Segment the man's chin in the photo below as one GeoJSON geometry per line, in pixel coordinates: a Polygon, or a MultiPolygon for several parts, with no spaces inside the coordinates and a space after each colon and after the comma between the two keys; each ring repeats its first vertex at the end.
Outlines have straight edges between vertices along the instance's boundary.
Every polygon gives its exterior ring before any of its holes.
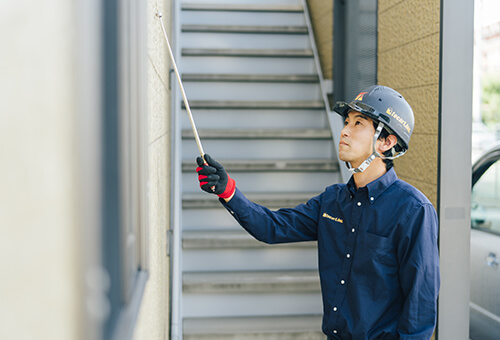
{"type": "Polygon", "coordinates": [[[351,167],[355,168],[362,164],[358,161],[359,162],[354,161],[351,159],[347,157],[346,157],[339,153],[338,159],[343,162],[348,162],[351,166],[351,167]],[[352,164],[356,164],[358,163],[360,163],[356,166],[352,164]]]}
{"type": "Polygon", "coordinates": [[[339,151],[338,156],[340,160],[345,162],[349,161],[347,157],[346,159],[346,155],[341,151],[339,151]]]}

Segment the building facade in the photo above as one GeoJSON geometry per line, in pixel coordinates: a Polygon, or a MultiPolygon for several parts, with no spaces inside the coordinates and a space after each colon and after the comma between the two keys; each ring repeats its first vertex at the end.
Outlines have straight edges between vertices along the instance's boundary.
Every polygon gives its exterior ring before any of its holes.
{"type": "MultiPolygon", "coordinates": [[[[0,144],[4,162],[0,172],[1,201],[0,208],[0,248],[3,271],[0,296],[2,302],[0,335],[1,339],[97,339],[171,339],[173,283],[179,274],[172,270],[174,247],[172,242],[174,198],[171,194],[176,183],[172,178],[176,160],[172,157],[177,146],[173,134],[172,93],[175,82],[165,40],[157,14],[161,11],[163,22],[176,50],[181,44],[173,31],[175,6],[180,6],[181,1],[167,0],[134,1],[130,0],[57,0],[23,2],[8,0],[0,4],[0,34],[4,52],[0,60],[0,118],[0,144]]],[[[402,93],[414,109],[416,125],[409,153],[395,163],[398,175],[424,192],[438,209],[447,207],[440,192],[446,185],[441,182],[443,125],[443,79],[448,79],[443,69],[447,22],[441,21],[455,14],[443,14],[443,1],[379,0],[377,11],[377,83],[395,88],[402,93]]],[[[333,67],[333,2],[307,0],[325,88],[332,91],[333,67]]],[[[454,255],[451,245],[465,243],[468,213],[465,209],[463,217],[454,220],[462,231],[455,243],[451,231],[441,235],[450,243],[443,244],[446,293],[454,291],[446,275],[463,269],[446,262],[454,255]]],[[[447,328],[452,322],[443,315],[440,320],[447,328]]],[[[467,206],[467,198],[451,207],[467,206]]]]}

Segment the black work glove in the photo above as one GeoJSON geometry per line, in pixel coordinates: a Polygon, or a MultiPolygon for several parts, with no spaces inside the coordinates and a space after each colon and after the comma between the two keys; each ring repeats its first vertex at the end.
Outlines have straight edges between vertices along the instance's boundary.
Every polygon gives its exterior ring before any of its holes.
{"type": "Polygon", "coordinates": [[[204,157],[205,161],[200,156],[196,159],[198,166],[196,170],[200,184],[201,189],[209,193],[215,193],[220,197],[226,199],[231,197],[235,191],[235,181],[231,178],[229,176],[221,164],[216,161],[209,155],[205,153],[204,157]]]}

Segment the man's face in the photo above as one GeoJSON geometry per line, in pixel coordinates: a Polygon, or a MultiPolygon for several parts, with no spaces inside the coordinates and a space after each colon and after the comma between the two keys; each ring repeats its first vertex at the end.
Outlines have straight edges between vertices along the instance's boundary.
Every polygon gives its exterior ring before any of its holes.
{"type": "Polygon", "coordinates": [[[372,119],[356,111],[351,111],[346,118],[344,122],[344,126],[342,130],[339,145],[339,158],[343,161],[350,162],[352,167],[357,167],[371,155],[374,147],[372,146],[375,130],[372,119]]]}

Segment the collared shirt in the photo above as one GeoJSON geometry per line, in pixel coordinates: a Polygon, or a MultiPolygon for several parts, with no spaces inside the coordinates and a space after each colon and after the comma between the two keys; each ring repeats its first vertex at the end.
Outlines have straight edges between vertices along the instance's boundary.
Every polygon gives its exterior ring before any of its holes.
{"type": "Polygon", "coordinates": [[[430,339],[436,323],[437,299],[440,283],[438,250],[437,245],[438,223],[435,209],[426,197],[414,187],[397,178],[395,171],[391,169],[381,177],[356,191],[353,178],[346,184],[336,184],[326,188],[323,193],[296,207],[273,211],[250,201],[237,189],[233,198],[227,203],[221,201],[243,228],[260,241],[268,243],[280,243],[317,240],[319,269],[324,310],[322,330],[330,339],[430,339]]]}

